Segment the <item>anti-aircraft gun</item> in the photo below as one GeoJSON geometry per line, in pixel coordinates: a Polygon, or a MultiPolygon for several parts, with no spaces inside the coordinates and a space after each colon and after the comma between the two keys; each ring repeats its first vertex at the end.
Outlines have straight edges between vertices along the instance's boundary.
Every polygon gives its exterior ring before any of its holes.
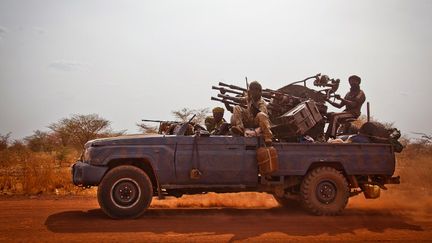
{"type": "MultiPolygon", "coordinates": [[[[277,90],[267,89],[263,89],[262,97],[268,104],[269,117],[273,125],[272,128],[275,138],[287,141],[296,141],[301,136],[308,135],[315,139],[320,139],[324,133],[325,119],[323,119],[327,114],[327,108],[325,101],[334,95],[339,86],[339,79],[331,79],[326,75],[318,74],[289,84],[277,90]],[[324,89],[318,91],[307,87],[307,81],[314,80],[313,84],[318,87],[323,87],[324,89]]],[[[240,98],[245,96],[247,92],[246,88],[219,82],[219,86],[212,86],[212,88],[221,92],[215,97],[211,97],[212,100],[218,101],[224,103],[228,110],[233,111],[231,106],[236,105],[245,106],[240,98]]]]}
{"type": "Polygon", "coordinates": [[[324,130],[327,114],[327,109],[326,100],[334,96],[339,86],[340,80],[338,79],[331,79],[326,75],[321,75],[320,73],[306,78],[302,80],[293,82],[277,90],[279,92],[292,97],[296,97],[301,102],[283,103],[278,106],[284,108],[279,112],[273,108],[273,103],[277,103],[279,100],[273,100],[269,105],[269,113],[273,112],[274,114],[269,117],[273,117],[272,121],[275,125],[272,130],[276,134],[290,141],[295,140],[297,135],[308,135],[316,140],[322,140],[324,137],[324,130]],[[300,131],[290,131],[290,126],[281,121],[288,118],[294,118],[298,124],[300,131]],[[308,87],[308,81],[313,81],[313,85],[316,87],[322,87],[322,90],[316,90],[308,87]]]}

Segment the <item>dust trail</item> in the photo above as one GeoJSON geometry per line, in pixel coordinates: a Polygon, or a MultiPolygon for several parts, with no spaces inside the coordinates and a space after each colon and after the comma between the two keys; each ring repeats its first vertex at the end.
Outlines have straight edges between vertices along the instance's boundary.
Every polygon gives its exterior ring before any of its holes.
{"type": "MultiPolygon", "coordinates": [[[[395,175],[401,175],[401,185],[388,185],[388,191],[381,191],[381,198],[366,200],[362,194],[350,199],[348,208],[359,209],[374,209],[378,210],[382,209],[393,214],[401,214],[432,215],[432,150],[420,151],[408,147],[403,153],[397,155],[397,165],[395,175]]],[[[251,208],[266,208],[279,207],[278,203],[273,199],[273,196],[265,193],[244,192],[242,193],[229,193],[223,194],[211,193],[199,195],[186,195],[177,199],[169,196],[166,200],[153,200],[151,207],[162,208],[197,208],[220,207],[251,208]]]]}
{"type": "Polygon", "coordinates": [[[221,207],[248,208],[264,208],[277,207],[278,203],[273,199],[273,196],[265,193],[243,192],[241,193],[222,193],[224,194],[211,193],[200,195],[186,195],[180,198],[176,198],[170,197],[164,200],[160,200],[154,199],[150,207],[163,208],[198,208],[221,207]]]}

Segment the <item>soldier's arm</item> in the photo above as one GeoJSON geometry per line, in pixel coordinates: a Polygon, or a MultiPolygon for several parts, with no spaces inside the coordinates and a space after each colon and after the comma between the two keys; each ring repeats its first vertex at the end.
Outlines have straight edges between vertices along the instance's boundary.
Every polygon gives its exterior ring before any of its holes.
{"type": "Polygon", "coordinates": [[[346,104],[351,106],[355,106],[363,104],[365,100],[365,96],[363,91],[361,91],[356,95],[358,96],[355,96],[353,100],[341,99],[342,102],[346,104]]]}
{"type": "Polygon", "coordinates": [[[262,112],[266,114],[268,114],[267,105],[264,100],[263,101],[261,97],[261,100],[258,105],[259,105],[258,109],[262,112]]]}
{"type": "Polygon", "coordinates": [[[224,104],[226,109],[230,112],[232,113],[233,111],[233,107],[227,103],[225,102],[224,104]]]}
{"type": "Polygon", "coordinates": [[[236,97],[239,99],[239,103],[242,105],[247,105],[249,97],[248,99],[248,96],[244,97],[236,97]]]}
{"type": "Polygon", "coordinates": [[[356,106],[357,102],[355,101],[345,100],[347,99],[342,98],[341,101],[343,102],[340,102],[350,106],[356,106]]]}
{"type": "Polygon", "coordinates": [[[329,99],[326,100],[328,103],[337,108],[342,108],[345,104],[343,100],[345,100],[341,98],[342,102],[340,103],[334,102],[329,99]]]}

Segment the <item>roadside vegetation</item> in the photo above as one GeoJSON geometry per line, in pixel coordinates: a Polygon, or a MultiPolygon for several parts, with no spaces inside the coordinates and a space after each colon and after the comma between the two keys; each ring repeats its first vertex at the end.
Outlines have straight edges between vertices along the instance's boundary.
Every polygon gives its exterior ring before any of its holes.
{"type": "MultiPolygon", "coordinates": [[[[76,195],[95,194],[95,189],[85,190],[74,186],[71,181],[71,171],[70,166],[79,158],[85,143],[89,140],[99,138],[123,135],[126,131],[112,131],[109,121],[95,114],[88,115],[73,115],[48,125],[48,131],[34,131],[32,135],[26,137],[21,140],[11,140],[11,134],[0,134],[0,195],[76,195]]],[[[410,193],[415,192],[425,196],[432,196],[432,140],[432,136],[425,134],[419,134],[419,139],[411,139],[403,138],[399,140],[404,144],[405,148],[402,153],[397,154],[397,164],[396,175],[400,175],[402,184],[393,186],[394,189],[410,193]]],[[[208,108],[194,110],[183,109],[171,112],[175,121],[185,121],[193,114],[197,113],[195,122],[201,123],[209,112],[208,108]]],[[[169,207],[173,205],[188,206],[201,205],[204,199],[187,200],[190,196],[186,196],[186,200],[179,199],[165,203],[155,200],[153,204],[163,207],[169,207]]],[[[214,194],[210,194],[207,199],[209,205],[232,204],[238,201],[238,197],[231,195],[224,197],[214,194]]],[[[157,124],[140,123],[136,125],[141,128],[143,133],[157,133],[157,124]]],[[[249,193],[241,196],[249,198],[262,197],[269,201],[261,206],[275,203],[266,195],[258,195],[249,193]]]]}
{"type": "Polygon", "coordinates": [[[122,135],[125,131],[113,131],[110,127],[109,121],[95,114],[87,115],[73,115],[68,118],[64,118],[48,126],[49,131],[44,131],[36,130],[32,135],[28,136],[21,140],[17,140],[11,141],[9,133],[5,135],[0,135],[0,193],[11,195],[12,194],[26,194],[30,195],[49,194],[74,194],[79,193],[84,190],[74,187],[71,182],[71,174],[70,167],[79,156],[86,141],[97,138],[122,135]]]}
{"type": "MultiPolygon", "coordinates": [[[[46,131],[36,130],[31,135],[19,140],[11,140],[11,133],[4,134],[0,134],[0,195],[39,195],[44,194],[53,195],[95,194],[95,190],[87,190],[79,188],[73,185],[71,181],[71,166],[80,156],[86,142],[92,139],[124,135],[125,131],[113,131],[110,126],[111,122],[95,114],[82,115],[76,114],[53,123],[49,124],[46,131]]],[[[187,121],[193,114],[197,114],[193,122],[202,123],[210,111],[206,108],[193,110],[184,108],[176,111],[171,111],[175,121],[187,121]]],[[[157,124],[151,124],[141,123],[137,125],[143,133],[157,133],[157,124]]]]}

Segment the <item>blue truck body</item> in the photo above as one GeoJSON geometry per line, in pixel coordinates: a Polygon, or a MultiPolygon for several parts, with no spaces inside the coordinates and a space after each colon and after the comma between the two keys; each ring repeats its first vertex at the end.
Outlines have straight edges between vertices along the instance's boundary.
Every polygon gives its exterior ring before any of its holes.
{"type": "Polygon", "coordinates": [[[144,171],[151,181],[152,194],[161,198],[167,195],[181,196],[183,194],[192,194],[212,191],[225,192],[257,191],[275,193],[281,188],[286,191],[278,194],[282,196],[287,191],[295,192],[301,184],[304,177],[317,167],[328,167],[333,168],[343,174],[349,184],[350,190],[357,188],[366,183],[384,188],[387,183],[398,183],[398,178],[392,177],[395,170],[395,156],[392,146],[388,144],[360,143],[344,143],[340,144],[324,143],[273,143],[278,153],[279,169],[266,177],[259,174],[256,158],[256,149],[265,144],[258,138],[252,137],[215,136],[139,135],[92,140],[87,143],[81,159],[73,165],[73,184],[86,187],[99,185],[109,171],[119,166],[126,165],[137,167],[144,171]],[[192,178],[190,173],[195,167],[200,171],[200,177],[192,178]]]}

